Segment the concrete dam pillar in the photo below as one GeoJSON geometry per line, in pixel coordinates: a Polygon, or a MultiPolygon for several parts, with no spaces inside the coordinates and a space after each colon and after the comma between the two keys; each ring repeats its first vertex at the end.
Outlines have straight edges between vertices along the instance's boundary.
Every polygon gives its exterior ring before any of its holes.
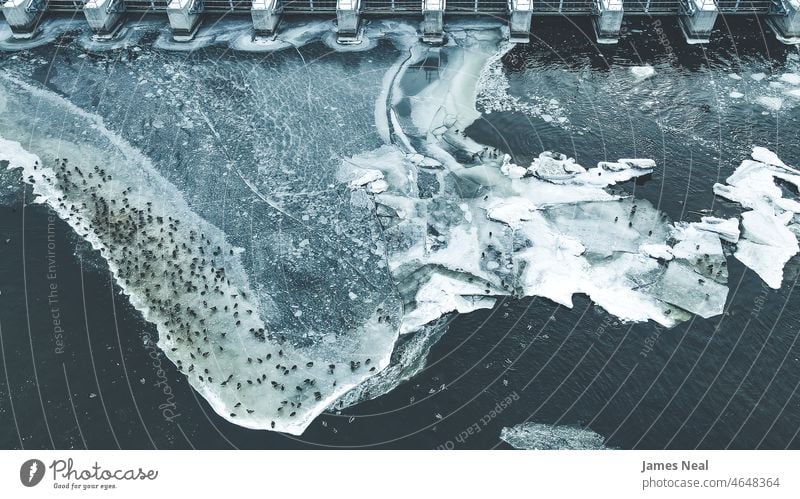
{"type": "Polygon", "coordinates": [[[598,44],[616,44],[619,38],[624,12],[622,0],[595,0],[594,10],[595,14],[593,21],[596,34],[596,39],[598,44]]]}
{"type": "Polygon", "coordinates": [[[509,21],[510,35],[510,41],[516,43],[529,43],[530,39],[531,20],[532,16],[533,4],[532,0],[509,0],[510,17],[509,21]]]}
{"type": "Polygon", "coordinates": [[[360,10],[361,0],[337,0],[336,12],[337,20],[337,43],[352,44],[360,42],[359,36],[360,10]]]}
{"type": "Polygon", "coordinates": [[[789,44],[800,44],[800,0],[778,0],[772,5],[768,19],[768,23],[775,33],[777,38],[782,42],[789,44]]]}
{"type": "Polygon", "coordinates": [[[283,4],[281,0],[253,0],[251,7],[251,15],[255,33],[262,36],[270,36],[274,34],[277,28],[283,8],[283,4]]]}
{"type": "Polygon", "coordinates": [[[86,19],[90,27],[97,37],[105,39],[111,39],[122,25],[122,14],[124,11],[124,0],[89,0],[84,4],[83,11],[86,19]]]}
{"type": "Polygon", "coordinates": [[[438,44],[443,43],[444,39],[443,20],[443,16],[445,8],[445,0],[423,0],[422,6],[423,14],[423,36],[422,38],[424,42],[438,44]]]}
{"type": "Polygon", "coordinates": [[[688,44],[701,44],[708,43],[712,31],[718,14],[718,9],[714,0],[681,0],[679,10],[679,23],[688,44]]]}
{"type": "Polygon", "coordinates": [[[189,41],[193,39],[200,24],[200,15],[203,10],[203,5],[202,0],[170,0],[167,6],[167,13],[172,31],[174,41],[189,41]]]}
{"type": "Polygon", "coordinates": [[[28,39],[33,37],[36,31],[40,19],[46,8],[46,2],[43,0],[9,0],[2,4],[2,12],[10,27],[12,32],[12,36],[16,39],[28,39]]]}

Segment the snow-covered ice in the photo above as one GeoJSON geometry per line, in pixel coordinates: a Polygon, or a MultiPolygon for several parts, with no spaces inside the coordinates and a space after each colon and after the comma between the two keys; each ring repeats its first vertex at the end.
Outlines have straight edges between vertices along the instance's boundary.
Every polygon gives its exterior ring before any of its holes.
{"type": "Polygon", "coordinates": [[[753,147],[752,160],[744,160],[724,184],[718,183],[714,185],[714,193],[736,203],[749,210],[742,213],[742,233],[734,256],[755,272],[771,287],[775,289],[780,288],[783,278],[783,268],[790,258],[800,251],[795,233],[791,228],[796,224],[795,217],[800,211],[800,203],[795,195],[794,199],[786,197],[778,182],[788,183],[796,189],[800,184],[800,172],[788,166],[773,152],[762,147],[753,147]]]}
{"type": "MultiPolygon", "coordinates": [[[[487,155],[485,147],[462,134],[484,112],[514,108],[500,59],[507,49],[501,28],[453,28],[446,46],[434,49],[418,43],[409,24],[382,22],[367,28],[368,40],[389,39],[396,48],[385,61],[367,59],[369,52],[354,53],[359,84],[343,88],[341,102],[318,102],[311,96],[343,81],[320,64],[305,66],[299,81],[313,90],[286,97],[282,90],[297,87],[297,75],[267,67],[274,59],[262,60],[218,85],[232,91],[216,100],[161,98],[167,109],[141,133],[174,134],[176,140],[197,141],[196,155],[181,159],[163,155],[178,168],[153,163],[99,119],[51,92],[32,87],[4,74],[0,82],[0,156],[22,170],[41,201],[49,204],[101,252],[133,304],[159,329],[159,346],[220,415],[239,425],[299,433],[326,407],[347,405],[385,392],[423,367],[426,353],[444,331],[444,316],[493,307],[499,297],[540,296],[571,308],[575,294],[587,295],[598,306],[625,321],[654,321],[669,327],[696,314],[708,318],[722,314],[728,294],[726,248],[773,287],[780,287],[784,263],[799,251],[793,229],[800,204],[777,183],[800,186],[800,174],[761,147],[713,192],[743,206],[742,218],[709,216],[673,222],[650,203],[609,188],[659,173],[659,164],[647,158],[626,158],[583,165],[558,151],[543,151],[528,165],[515,165],[507,154],[487,155]],[[171,234],[165,240],[152,220],[122,245],[116,232],[88,226],[115,200],[127,199],[126,216],[167,216],[171,234]],[[404,95],[398,81],[409,67],[434,53],[442,65],[434,78],[413,95],[404,95]],[[62,116],[74,126],[32,132],[21,109],[34,103],[40,113],[62,116]],[[157,278],[131,276],[127,263],[147,256],[163,257],[148,272],[175,272],[184,288],[157,278]],[[96,164],[112,179],[84,188],[71,175],[90,173],[96,164]],[[200,233],[208,262],[200,263],[181,251],[196,244],[200,233]],[[204,296],[194,289],[204,277],[220,288],[204,296]],[[171,315],[164,310],[166,300],[180,301],[187,309],[171,315]],[[181,161],[194,165],[191,180],[180,169],[181,161]],[[248,115],[247,123],[219,118],[248,115]],[[248,75],[268,71],[274,81],[248,75]],[[464,151],[473,161],[465,164],[456,159],[464,151]],[[175,317],[191,331],[176,330],[175,317]],[[251,108],[237,107],[240,100],[257,104],[251,108]],[[54,158],[70,158],[69,167],[54,158]]],[[[308,33],[290,29],[276,42],[243,39],[242,31],[225,26],[204,31],[197,44],[222,43],[239,50],[274,51],[329,38],[331,23],[325,20],[308,33]]],[[[177,93],[196,79],[214,78],[201,68],[166,62],[134,84],[147,92],[143,100],[177,93]]],[[[568,125],[558,100],[543,97],[540,103],[524,110],[546,121],[568,125]]],[[[630,69],[638,82],[656,73],[648,66],[630,69]]],[[[67,71],[53,77],[52,86],[73,83],[67,71]]],[[[512,434],[547,434],[543,428],[524,427],[512,434]]],[[[794,77],[782,75],[781,85],[795,85],[794,77]]]]}
{"type": "Polygon", "coordinates": [[[588,429],[570,426],[557,426],[528,422],[509,427],[505,427],[501,430],[500,439],[517,449],[528,450],[597,450],[606,449],[604,437],[588,429]]]}

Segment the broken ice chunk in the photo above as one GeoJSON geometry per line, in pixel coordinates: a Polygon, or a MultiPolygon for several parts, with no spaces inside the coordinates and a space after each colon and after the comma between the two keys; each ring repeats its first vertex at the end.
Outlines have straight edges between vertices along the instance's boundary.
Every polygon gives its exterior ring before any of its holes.
{"type": "Polygon", "coordinates": [[[727,286],[701,276],[685,263],[674,261],[669,264],[666,271],[658,283],[653,289],[654,296],[663,301],[677,306],[701,317],[708,318],[719,315],[723,312],[728,290],[727,286]]]}
{"type": "Polygon", "coordinates": [[[655,166],[655,162],[649,159],[621,159],[616,162],[599,162],[597,167],[589,170],[585,173],[576,177],[576,180],[588,184],[593,184],[604,187],[614,185],[621,182],[625,182],[638,177],[652,173],[655,166]]]}
{"type": "Polygon", "coordinates": [[[431,275],[428,281],[418,288],[413,305],[405,314],[403,318],[400,330],[401,334],[415,331],[445,314],[452,312],[465,313],[480,309],[493,307],[496,300],[492,297],[485,296],[485,286],[467,281],[467,274],[460,278],[437,272],[431,275]]]}
{"type": "Polygon", "coordinates": [[[374,194],[377,194],[386,191],[388,188],[388,184],[383,178],[370,182],[367,186],[368,191],[374,194]]]}
{"type": "Polygon", "coordinates": [[[701,222],[696,222],[692,224],[697,229],[715,233],[722,239],[732,243],[736,243],[740,237],[739,222],[737,218],[724,219],[713,217],[701,217],[701,222]]]}
{"type": "Polygon", "coordinates": [[[645,201],[632,202],[629,198],[614,202],[602,201],[559,206],[547,209],[544,213],[560,231],[582,241],[589,253],[605,258],[621,251],[637,253],[641,244],[654,243],[663,243],[668,235],[668,229],[657,210],[645,201]]]}
{"type": "Polygon", "coordinates": [[[383,173],[379,170],[376,170],[368,170],[359,177],[357,179],[353,180],[349,184],[351,188],[358,188],[363,187],[369,184],[378,180],[382,180],[384,177],[383,173]]]}
{"type": "Polygon", "coordinates": [[[574,159],[559,153],[547,151],[541,153],[529,166],[528,171],[537,177],[545,180],[558,183],[567,181],[573,178],[576,174],[584,172],[586,169],[575,163],[574,159]]]}
{"type": "Polygon", "coordinates": [[[636,66],[630,67],[630,71],[634,77],[637,82],[642,81],[651,77],[655,74],[655,69],[650,65],[645,65],[643,66],[636,66]]]}
{"type": "MultiPolygon", "coordinates": [[[[693,270],[697,275],[708,281],[713,280],[720,284],[726,284],[728,278],[726,258],[723,251],[719,235],[715,232],[698,229],[698,223],[684,223],[676,223],[673,232],[673,238],[679,241],[674,246],[672,250],[674,258],[681,261],[674,263],[682,263],[693,270]]],[[[697,281],[700,285],[704,283],[697,281]]]]}
{"type": "Polygon", "coordinates": [[[783,247],[797,251],[798,243],[793,233],[785,226],[792,220],[792,213],[787,212],[780,215],[774,215],[758,211],[749,211],[742,214],[742,223],[744,230],[744,237],[754,242],[779,247],[783,247]]]}
{"type": "Polygon", "coordinates": [[[518,227],[520,223],[531,219],[531,213],[537,210],[536,206],[529,199],[521,197],[511,197],[503,199],[499,199],[491,202],[486,208],[487,216],[489,219],[505,223],[511,227],[518,227]]]}
{"type": "Polygon", "coordinates": [[[782,81],[791,85],[800,86],[800,74],[794,73],[783,73],[779,79],[782,81]]]}
{"type": "Polygon", "coordinates": [[[587,429],[568,426],[555,426],[547,424],[539,424],[531,422],[526,422],[515,426],[501,428],[500,439],[517,449],[540,450],[556,449],[561,450],[586,450],[605,449],[604,437],[587,429]]]}
{"type": "Polygon", "coordinates": [[[773,152],[768,149],[761,147],[755,146],[757,147],[753,147],[752,156],[754,160],[764,163],[777,166],[786,167],[787,165],[773,152]]]}
{"type": "Polygon", "coordinates": [[[666,261],[672,260],[674,257],[672,249],[669,245],[663,244],[645,244],[640,246],[640,251],[649,257],[666,261]]]}
{"type": "Polygon", "coordinates": [[[780,97],[760,96],[756,100],[757,103],[766,108],[772,111],[778,111],[783,107],[783,101],[780,97]]]}
{"type": "Polygon", "coordinates": [[[800,212],[800,203],[796,200],[783,197],[784,192],[776,182],[776,178],[800,187],[800,172],[788,166],[773,152],[761,147],[754,147],[752,154],[753,160],[745,160],[726,181],[727,185],[715,184],[714,193],[752,210],[742,214],[742,223],[743,231],[734,256],[755,272],[771,287],[776,289],[781,286],[783,275],[783,267],[793,255],[799,252],[797,239],[791,228],[787,226],[793,219],[795,213],[800,212]]]}
{"type": "Polygon", "coordinates": [[[766,204],[770,204],[782,197],[782,190],[775,184],[773,172],[763,163],[745,159],[732,175],[726,179],[727,185],[716,183],[713,188],[715,194],[737,203],[746,208],[756,209],[766,204]]]}
{"type": "Polygon", "coordinates": [[[500,168],[501,172],[508,177],[516,179],[524,177],[528,173],[528,169],[517,165],[511,162],[511,157],[507,153],[503,158],[503,162],[500,168]]]}
{"type": "Polygon", "coordinates": [[[772,289],[780,289],[783,277],[783,267],[793,254],[785,248],[766,245],[755,243],[747,239],[742,239],[737,246],[737,250],[734,256],[746,266],[752,270],[772,289]]]}
{"type": "Polygon", "coordinates": [[[758,274],[771,288],[776,289],[780,288],[783,276],[783,267],[789,259],[800,251],[797,240],[794,234],[786,225],[791,218],[792,213],[788,212],[777,216],[759,211],[748,211],[741,216],[744,229],[744,238],[738,245],[735,257],[758,274]]]}
{"type": "Polygon", "coordinates": [[[719,257],[723,257],[723,251],[720,243],[719,236],[715,233],[699,229],[697,223],[678,222],[674,224],[672,237],[679,242],[673,246],[673,255],[677,258],[681,258],[690,261],[695,261],[714,256],[719,257]]]}

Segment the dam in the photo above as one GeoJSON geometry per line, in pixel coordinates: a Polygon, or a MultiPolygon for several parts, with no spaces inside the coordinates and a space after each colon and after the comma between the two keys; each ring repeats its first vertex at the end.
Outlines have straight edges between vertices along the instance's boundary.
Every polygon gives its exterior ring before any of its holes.
{"type": "Polygon", "coordinates": [[[613,44],[617,42],[624,16],[653,16],[676,17],[688,44],[707,44],[718,17],[731,15],[762,16],[777,38],[787,44],[800,44],[800,0],[477,0],[5,0],[2,10],[15,38],[25,39],[35,36],[38,24],[49,13],[78,15],[81,11],[98,39],[112,39],[127,17],[166,13],[175,41],[188,41],[193,38],[205,15],[233,15],[251,18],[255,34],[261,36],[275,36],[282,16],[329,15],[336,18],[337,38],[340,43],[358,43],[362,18],[396,16],[417,17],[421,19],[421,36],[424,41],[435,44],[444,42],[444,19],[468,16],[484,16],[507,19],[512,42],[525,43],[529,40],[532,16],[579,16],[592,18],[597,42],[601,44],[613,44]]]}

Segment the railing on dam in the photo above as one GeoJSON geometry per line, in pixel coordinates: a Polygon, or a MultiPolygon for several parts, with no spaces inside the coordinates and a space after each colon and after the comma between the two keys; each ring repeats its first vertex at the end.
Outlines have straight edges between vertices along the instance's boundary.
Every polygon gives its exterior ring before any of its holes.
{"type": "Polygon", "coordinates": [[[204,4],[204,8],[210,11],[227,13],[230,12],[234,12],[249,13],[252,6],[251,0],[203,0],[204,4]]]}
{"type": "Polygon", "coordinates": [[[282,15],[322,15],[336,18],[335,30],[340,43],[359,43],[360,16],[413,16],[422,19],[422,41],[437,43],[444,42],[444,22],[447,17],[483,15],[508,20],[510,40],[522,43],[529,42],[532,16],[591,16],[598,44],[616,43],[619,38],[624,16],[676,16],[688,44],[708,43],[719,15],[766,15],[766,21],[781,42],[800,44],[800,7],[795,0],[16,0],[10,1],[0,0],[4,14],[15,38],[29,38],[35,35],[43,14],[47,12],[83,13],[98,38],[113,38],[125,19],[149,13],[164,13],[168,17],[175,41],[192,40],[206,14],[230,14],[251,17],[256,35],[271,36],[275,34],[282,15]]]}
{"type": "Polygon", "coordinates": [[[419,14],[421,11],[421,1],[415,0],[364,0],[362,4],[362,11],[377,14],[419,14]]]}
{"type": "MultiPolygon", "coordinates": [[[[532,11],[534,15],[593,15],[595,0],[533,0],[532,11]]],[[[445,12],[449,14],[496,15],[505,15],[510,11],[507,0],[447,0],[445,12]]],[[[361,11],[365,14],[400,14],[419,15],[421,11],[421,0],[363,0],[361,11]]],[[[676,15],[679,11],[680,0],[624,0],[623,5],[625,15],[676,15]]],[[[715,0],[718,10],[722,14],[767,14],[774,0],[715,0]]],[[[336,13],[336,0],[289,0],[283,3],[283,11],[288,14],[307,14],[311,13],[332,14],[336,13]]],[[[204,12],[213,13],[249,13],[252,5],[252,0],[203,0],[204,12]]],[[[168,0],[125,0],[125,11],[133,13],[159,12],[166,10],[168,0]]],[[[47,10],[55,12],[76,12],[83,9],[84,0],[49,0],[47,10]]]]}
{"type": "Polygon", "coordinates": [[[749,13],[758,14],[767,12],[773,3],[771,0],[753,0],[749,1],[741,0],[720,0],[716,2],[719,10],[722,13],[736,13],[745,14],[749,13]]]}
{"type": "Polygon", "coordinates": [[[80,0],[50,0],[47,5],[47,10],[55,12],[73,12],[77,11],[82,10],[84,1],[80,0]]]}
{"type": "Polygon", "coordinates": [[[482,14],[484,13],[489,15],[494,14],[504,14],[508,12],[508,3],[503,1],[491,0],[448,0],[445,9],[445,13],[464,14],[482,14]]]}
{"type": "Polygon", "coordinates": [[[623,2],[625,14],[662,15],[676,14],[679,9],[679,2],[671,0],[627,0],[623,2]]]}
{"type": "Polygon", "coordinates": [[[284,3],[284,12],[289,13],[334,13],[336,10],[336,0],[291,0],[284,3]]]}

